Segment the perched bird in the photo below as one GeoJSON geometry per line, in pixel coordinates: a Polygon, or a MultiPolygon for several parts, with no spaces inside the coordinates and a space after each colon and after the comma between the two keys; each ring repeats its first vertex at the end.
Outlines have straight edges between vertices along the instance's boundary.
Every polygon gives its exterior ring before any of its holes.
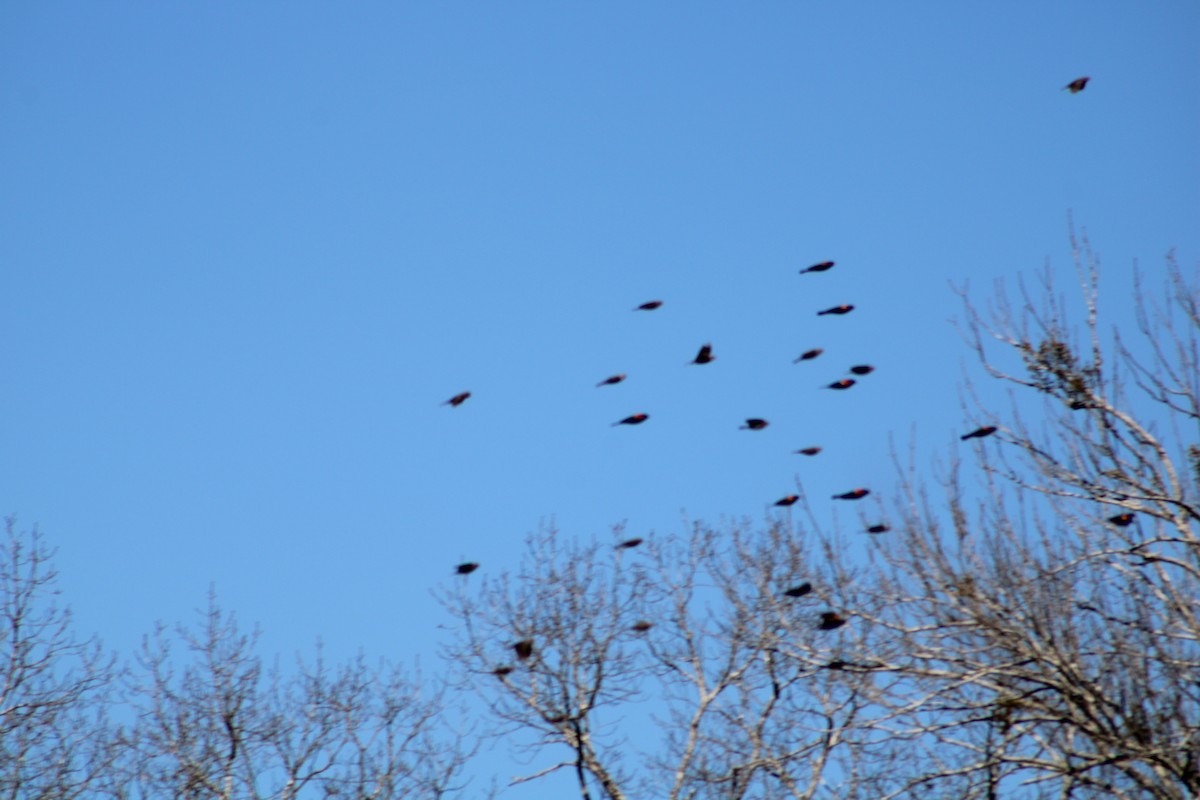
{"type": "Polygon", "coordinates": [[[799,495],[788,495],[774,503],[775,506],[788,507],[794,504],[799,500],[799,495]]]}
{"type": "Polygon", "coordinates": [[[697,364],[706,364],[716,359],[712,354],[712,344],[705,343],[700,349],[692,363],[697,364]]]}
{"type": "Polygon", "coordinates": [[[818,454],[822,451],[822,448],[818,446],[812,446],[804,448],[795,451],[796,454],[800,454],[808,456],[814,456],[818,454]]]}
{"type": "Polygon", "coordinates": [[[759,418],[748,418],[745,425],[739,427],[739,429],[757,430],[761,430],[767,427],[769,423],[767,420],[759,418]]]}
{"type": "Polygon", "coordinates": [[[644,620],[640,620],[632,625],[630,629],[637,633],[643,633],[648,631],[654,626],[651,622],[644,620]]]}
{"type": "Polygon", "coordinates": [[[818,626],[820,630],[834,630],[841,627],[846,623],[846,619],[836,612],[830,611],[821,612],[821,621],[818,626]]]}
{"type": "Polygon", "coordinates": [[[467,575],[473,572],[479,568],[480,564],[475,562],[465,562],[457,565],[455,570],[457,575],[467,575]]]}
{"type": "Polygon", "coordinates": [[[504,677],[514,672],[514,667],[507,665],[501,665],[492,670],[492,674],[493,674],[499,677],[504,677]]]}
{"type": "Polygon", "coordinates": [[[855,375],[864,376],[869,374],[876,369],[870,365],[855,365],[848,370],[855,375]]]}
{"type": "Polygon", "coordinates": [[[467,400],[471,396],[471,392],[465,391],[454,396],[444,403],[442,405],[449,405],[453,407],[457,407],[467,400]]]}
{"type": "Polygon", "coordinates": [[[833,307],[818,312],[818,315],[843,315],[852,311],[855,307],[852,305],[841,305],[833,307]]]}
{"type": "Polygon", "coordinates": [[[1064,90],[1068,90],[1073,94],[1080,92],[1085,88],[1090,79],[1090,78],[1086,76],[1084,77],[1078,78],[1072,81],[1064,87],[1064,90]]]}
{"type": "Polygon", "coordinates": [[[627,376],[623,373],[613,375],[605,379],[596,385],[598,387],[617,384],[625,380],[627,376]]]}
{"type": "Polygon", "coordinates": [[[960,440],[966,440],[974,438],[984,438],[991,435],[997,431],[997,427],[995,426],[987,425],[979,428],[964,435],[960,436],[960,440]]]}
{"type": "Polygon", "coordinates": [[[852,500],[858,500],[870,494],[870,490],[863,488],[856,488],[856,489],[840,494],[834,495],[831,499],[852,500]]]}
{"type": "Polygon", "coordinates": [[[648,311],[657,309],[663,305],[663,301],[659,300],[654,300],[643,303],[633,310],[643,310],[648,311]]]}
{"type": "Polygon", "coordinates": [[[643,543],[643,538],[632,538],[621,542],[616,547],[619,549],[629,549],[634,548],[643,543]]]}
{"type": "Polygon", "coordinates": [[[830,389],[843,390],[852,387],[857,382],[853,379],[841,379],[830,384],[825,387],[830,389]]]}
{"type": "Polygon", "coordinates": [[[798,363],[802,361],[815,359],[824,352],[822,348],[815,348],[804,352],[799,357],[795,359],[793,363],[798,363]]]}
{"type": "Polygon", "coordinates": [[[1121,527],[1126,527],[1133,523],[1135,519],[1135,514],[1127,512],[1107,518],[1111,524],[1121,527]]]}
{"type": "Polygon", "coordinates": [[[533,655],[534,649],[534,641],[531,639],[523,639],[512,644],[512,647],[518,659],[523,660],[529,659],[533,655]]]}
{"type": "Polygon", "coordinates": [[[545,717],[545,721],[550,724],[560,724],[571,718],[568,714],[558,714],[545,717]]]}
{"type": "Polygon", "coordinates": [[[890,531],[890,526],[886,524],[878,524],[870,526],[866,529],[869,534],[881,534],[890,531]]]}
{"type": "Polygon", "coordinates": [[[828,270],[835,266],[835,261],[824,261],[801,270],[800,273],[803,274],[813,272],[823,272],[828,270]]]}
{"type": "Polygon", "coordinates": [[[613,423],[613,426],[622,425],[637,425],[642,423],[648,419],[650,415],[643,413],[638,413],[633,415],[629,416],[618,422],[613,423]]]}
{"type": "Polygon", "coordinates": [[[807,581],[787,589],[783,593],[785,596],[795,598],[801,597],[811,593],[813,591],[813,587],[811,583],[807,581]]]}

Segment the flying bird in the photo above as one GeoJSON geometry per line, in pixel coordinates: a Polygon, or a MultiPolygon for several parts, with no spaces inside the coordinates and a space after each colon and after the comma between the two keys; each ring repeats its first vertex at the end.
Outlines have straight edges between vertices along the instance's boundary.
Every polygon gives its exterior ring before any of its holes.
{"type": "Polygon", "coordinates": [[[1091,78],[1086,76],[1075,79],[1062,88],[1068,90],[1073,94],[1081,92],[1086,86],[1090,79],[1091,78]]]}
{"type": "Polygon", "coordinates": [[[818,454],[822,451],[822,448],[818,446],[812,446],[804,448],[795,451],[796,454],[800,454],[808,456],[814,456],[818,454]]]}
{"type": "Polygon", "coordinates": [[[974,438],[984,438],[991,435],[997,431],[997,427],[995,426],[987,425],[979,428],[964,435],[960,436],[960,440],[966,440],[974,438]]]}
{"type": "Polygon", "coordinates": [[[473,572],[479,568],[480,564],[476,562],[465,562],[457,565],[455,569],[456,574],[461,575],[467,575],[473,572]]]}
{"type": "Polygon", "coordinates": [[[799,357],[795,359],[793,363],[799,363],[802,361],[811,360],[816,358],[824,352],[822,348],[815,348],[804,352],[799,357]]]}
{"type": "Polygon", "coordinates": [[[813,591],[813,587],[811,583],[807,581],[789,588],[783,592],[784,596],[795,598],[805,596],[813,591]]]}
{"type": "Polygon", "coordinates": [[[640,310],[649,311],[657,309],[663,305],[663,301],[659,300],[654,300],[643,303],[634,309],[635,311],[640,310]]]}
{"type": "Polygon", "coordinates": [[[818,626],[820,630],[834,630],[841,627],[846,623],[846,619],[836,612],[830,611],[821,612],[821,621],[818,626]]]}
{"type": "Polygon", "coordinates": [[[799,500],[799,495],[788,495],[774,503],[775,506],[784,507],[788,507],[794,504],[799,500]]]}
{"type": "Polygon", "coordinates": [[[823,272],[828,270],[835,266],[835,261],[824,261],[801,270],[800,273],[803,274],[813,272],[823,272]]]}
{"type": "Polygon", "coordinates": [[[712,345],[706,342],[700,349],[692,363],[703,365],[715,360],[715,356],[712,355],[712,345]]]}
{"type": "Polygon", "coordinates": [[[642,544],[644,540],[641,538],[633,538],[620,542],[616,547],[619,549],[629,549],[634,548],[642,544]]]}
{"type": "Polygon", "coordinates": [[[746,424],[738,428],[758,431],[756,430],[761,430],[767,427],[769,423],[767,420],[759,418],[750,418],[746,420],[746,424]]]}
{"type": "Polygon", "coordinates": [[[817,315],[844,315],[854,310],[855,306],[851,305],[845,304],[819,311],[817,315]]]}
{"type": "Polygon", "coordinates": [[[454,396],[442,404],[445,405],[449,405],[453,407],[457,407],[471,397],[471,392],[465,391],[454,396]]]}
{"type": "Polygon", "coordinates": [[[613,426],[622,425],[637,425],[642,423],[648,419],[650,415],[643,413],[639,413],[627,417],[620,421],[613,423],[613,426]]]}
{"type": "Polygon", "coordinates": [[[653,627],[653,623],[645,620],[641,620],[631,625],[631,630],[637,633],[643,633],[648,631],[653,627]]]}
{"type": "Polygon", "coordinates": [[[886,524],[876,524],[867,528],[866,531],[871,534],[881,534],[890,531],[890,526],[886,524]]]}
{"type": "Polygon", "coordinates": [[[834,495],[831,499],[852,500],[858,500],[870,494],[870,490],[863,488],[856,488],[856,489],[840,494],[834,495]]]}
{"type": "Polygon", "coordinates": [[[523,660],[529,659],[533,655],[534,649],[534,641],[531,639],[523,639],[512,644],[512,647],[518,659],[523,660]]]}
{"type": "Polygon", "coordinates": [[[870,365],[855,365],[848,370],[855,375],[864,376],[869,374],[876,369],[870,365]]]}
{"type": "Polygon", "coordinates": [[[841,390],[847,389],[855,385],[856,381],[853,379],[841,379],[830,384],[825,387],[830,389],[841,390]]]}
{"type": "Polygon", "coordinates": [[[1133,523],[1135,519],[1135,514],[1127,512],[1107,518],[1111,524],[1121,527],[1126,527],[1133,523]]]}
{"type": "Polygon", "coordinates": [[[625,380],[627,376],[623,373],[619,374],[614,374],[595,385],[599,387],[607,385],[615,385],[625,380]]]}

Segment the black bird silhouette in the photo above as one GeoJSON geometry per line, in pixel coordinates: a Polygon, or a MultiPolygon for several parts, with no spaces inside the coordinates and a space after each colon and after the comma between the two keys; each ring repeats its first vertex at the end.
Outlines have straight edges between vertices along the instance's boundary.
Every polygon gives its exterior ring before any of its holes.
{"type": "Polygon", "coordinates": [[[634,548],[643,543],[644,539],[635,537],[621,542],[616,547],[619,549],[629,549],[634,548]]]}
{"type": "Polygon", "coordinates": [[[960,436],[960,440],[966,440],[974,438],[984,438],[991,435],[997,431],[997,427],[995,426],[987,425],[979,428],[964,435],[960,436]]]}
{"type": "Polygon", "coordinates": [[[800,273],[803,274],[813,272],[823,272],[828,270],[835,266],[835,261],[824,261],[801,270],[800,273]]]}
{"type": "Polygon", "coordinates": [[[799,495],[788,495],[774,503],[775,506],[788,507],[794,504],[799,500],[799,495]]]}
{"type": "Polygon", "coordinates": [[[857,488],[841,494],[834,495],[831,499],[852,500],[858,500],[870,494],[870,490],[863,488],[857,488]]]}
{"type": "Polygon", "coordinates": [[[888,532],[891,528],[886,524],[878,524],[870,526],[866,529],[869,534],[880,534],[888,532]]]}
{"type": "Polygon", "coordinates": [[[782,593],[786,596],[794,598],[805,596],[813,591],[813,587],[811,583],[807,581],[787,589],[782,593]]]}
{"type": "Polygon", "coordinates": [[[1086,76],[1075,79],[1068,84],[1062,89],[1070,91],[1073,94],[1080,92],[1085,88],[1090,79],[1091,78],[1086,76]]]}
{"type": "Polygon", "coordinates": [[[833,307],[817,312],[817,315],[844,315],[854,310],[855,306],[846,304],[833,307]]]}
{"type": "Polygon", "coordinates": [[[855,385],[856,381],[853,379],[841,379],[830,384],[825,387],[830,389],[841,390],[847,389],[855,385]]]}
{"type": "Polygon", "coordinates": [[[739,427],[739,429],[757,430],[761,430],[767,427],[769,423],[767,420],[759,418],[748,418],[745,425],[739,427]]]}
{"type": "Polygon", "coordinates": [[[512,647],[518,659],[523,660],[529,659],[533,655],[534,649],[534,641],[531,639],[523,639],[512,644],[512,647]]]}
{"type": "Polygon", "coordinates": [[[836,612],[830,611],[821,612],[821,621],[818,627],[822,630],[834,630],[841,627],[846,623],[846,619],[836,612]]]}
{"type": "Polygon", "coordinates": [[[798,363],[802,361],[815,359],[824,352],[822,348],[813,348],[803,353],[797,358],[795,359],[793,363],[798,363]]]}
{"type": "Polygon", "coordinates": [[[1114,525],[1121,527],[1126,527],[1133,523],[1135,519],[1135,515],[1133,513],[1125,512],[1108,518],[1108,521],[1114,525]]]}
{"type": "Polygon", "coordinates": [[[814,456],[818,454],[822,451],[822,448],[818,446],[812,446],[804,448],[795,451],[796,454],[800,454],[808,456],[814,456]]]}
{"type": "Polygon", "coordinates": [[[855,365],[848,370],[855,375],[864,376],[869,374],[876,369],[870,365],[855,365]]]}
{"type": "Polygon", "coordinates": [[[515,669],[511,666],[507,665],[501,665],[492,670],[492,674],[493,674],[499,677],[503,677],[513,673],[515,669]]]}
{"type": "Polygon", "coordinates": [[[455,569],[457,575],[467,575],[473,572],[479,568],[480,564],[476,562],[465,562],[457,565],[455,569]]]}
{"type": "Polygon", "coordinates": [[[466,391],[456,395],[448,400],[442,405],[449,405],[453,407],[457,407],[467,400],[471,396],[471,392],[466,391]]]}
{"type": "Polygon", "coordinates": [[[650,415],[643,413],[639,413],[627,417],[620,421],[613,423],[613,426],[622,425],[637,425],[642,423],[648,419],[650,415]]]}
{"type": "Polygon", "coordinates": [[[627,376],[623,373],[619,374],[615,374],[598,383],[596,386],[599,387],[607,385],[615,385],[625,380],[627,376]]]}
{"type": "Polygon", "coordinates": [[[653,626],[653,623],[645,620],[640,620],[632,625],[630,629],[635,632],[639,633],[643,633],[650,630],[653,626]]]}
{"type": "Polygon", "coordinates": [[[692,363],[697,364],[706,364],[716,359],[712,354],[712,344],[705,343],[700,349],[692,363]]]}
{"type": "Polygon", "coordinates": [[[663,305],[663,301],[659,300],[654,300],[643,303],[633,310],[643,310],[648,311],[657,309],[663,305]]]}

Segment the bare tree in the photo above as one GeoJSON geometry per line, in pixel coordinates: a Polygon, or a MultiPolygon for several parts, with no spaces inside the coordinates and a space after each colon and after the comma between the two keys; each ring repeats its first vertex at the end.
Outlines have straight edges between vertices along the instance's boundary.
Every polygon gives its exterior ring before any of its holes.
{"type": "Polygon", "coordinates": [[[75,798],[91,793],[111,767],[117,751],[107,720],[115,677],[114,663],[96,640],[76,640],[71,629],[71,613],[53,602],[57,575],[51,563],[53,552],[46,547],[36,529],[28,533],[18,532],[14,518],[7,518],[0,554],[0,751],[0,798],[75,798]]]}

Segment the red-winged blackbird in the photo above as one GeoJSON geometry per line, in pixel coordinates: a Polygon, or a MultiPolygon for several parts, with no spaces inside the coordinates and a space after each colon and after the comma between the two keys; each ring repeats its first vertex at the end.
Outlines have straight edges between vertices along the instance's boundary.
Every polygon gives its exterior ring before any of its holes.
{"type": "Polygon", "coordinates": [[[499,677],[504,677],[514,672],[514,667],[507,665],[501,665],[492,670],[492,674],[493,674],[499,677]]]}
{"type": "Polygon", "coordinates": [[[864,376],[869,374],[874,371],[875,367],[868,365],[855,365],[848,370],[855,375],[864,376]]]}
{"type": "Polygon", "coordinates": [[[618,549],[627,549],[634,548],[643,543],[643,538],[632,538],[621,542],[617,546],[618,549]]]}
{"type": "Polygon", "coordinates": [[[804,596],[814,591],[811,583],[806,581],[806,582],[799,584],[788,589],[783,592],[784,595],[789,597],[796,598],[804,596]]]}
{"type": "Polygon", "coordinates": [[[745,425],[742,426],[738,429],[761,430],[767,427],[769,423],[767,420],[759,418],[748,418],[745,425]]]}
{"type": "Polygon", "coordinates": [[[831,499],[854,500],[858,500],[870,494],[870,490],[863,488],[856,488],[856,489],[840,494],[834,495],[831,499]]]}
{"type": "Polygon", "coordinates": [[[706,364],[716,359],[712,354],[712,345],[705,343],[700,349],[692,363],[697,364],[706,364]]]}
{"type": "Polygon", "coordinates": [[[1108,521],[1114,525],[1121,527],[1125,527],[1133,523],[1135,519],[1135,515],[1133,513],[1125,512],[1108,518],[1108,521]]]}
{"type": "Polygon", "coordinates": [[[991,435],[997,431],[997,427],[989,425],[981,427],[967,434],[960,436],[960,440],[966,440],[974,438],[984,438],[991,435]]]}
{"type": "Polygon", "coordinates": [[[548,716],[544,719],[548,724],[560,724],[566,721],[571,717],[567,714],[557,714],[559,715],[548,716]]]}
{"type": "Polygon", "coordinates": [[[814,456],[818,454],[822,451],[822,448],[818,446],[811,446],[795,451],[796,454],[800,454],[808,456],[814,456]]]}
{"type": "Polygon", "coordinates": [[[820,272],[827,271],[835,265],[835,261],[825,261],[813,265],[800,271],[801,274],[813,272],[820,272]]]}
{"type": "Polygon", "coordinates": [[[866,529],[869,534],[881,534],[890,531],[890,527],[886,524],[877,524],[871,526],[866,529]]]}
{"type": "Polygon", "coordinates": [[[1063,90],[1068,90],[1073,94],[1082,91],[1086,86],[1090,78],[1086,76],[1074,80],[1065,86],[1063,90]]]}
{"type": "Polygon", "coordinates": [[[788,495],[774,503],[775,506],[786,507],[790,506],[796,503],[799,499],[799,495],[788,495]]]}
{"type": "Polygon", "coordinates": [[[854,305],[841,305],[833,307],[818,312],[817,315],[843,315],[848,313],[855,309],[854,305]]]}
{"type": "Polygon", "coordinates": [[[614,426],[625,424],[626,425],[637,425],[642,423],[648,419],[650,415],[643,413],[638,413],[625,418],[618,422],[613,423],[614,426]]]}
{"type": "Polygon", "coordinates": [[[799,357],[795,359],[793,363],[798,363],[802,361],[815,359],[824,352],[822,348],[815,348],[804,352],[799,357]]]}
{"type": "Polygon", "coordinates": [[[663,305],[663,301],[659,300],[654,300],[643,303],[633,310],[644,310],[648,311],[657,309],[663,305]]]}
{"type": "Polygon", "coordinates": [[[822,630],[834,630],[841,627],[846,623],[846,619],[836,612],[830,611],[821,612],[821,621],[818,627],[822,630]]]}
{"type": "Polygon", "coordinates": [[[829,384],[826,388],[841,390],[847,389],[855,385],[856,381],[853,379],[842,379],[829,384]]]}
{"type": "Polygon", "coordinates": [[[464,402],[471,396],[471,392],[465,391],[454,396],[444,403],[444,405],[451,405],[452,407],[456,407],[460,405],[464,402]]]}
{"type": "Polygon", "coordinates": [[[653,627],[653,623],[645,620],[641,620],[631,625],[631,630],[638,633],[643,633],[650,630],[653,627]]]}
{"type": "Polygon", "coordinates": [[[613,375],[605,379],[596,385],[598,387],[617,384],[625,380],[627,376],[623,373],[613,375]]]}
{"type": "Polygon", "coordinates": [[[534,651],[534,641],[531,639],[523,639],[512,644],[512,647],[518,659],[525,660],[531,657],[534,651]]]}
{"type": "Polygon", "coordinates": [[[479,568],[480,564],[475,562],[465,562],[457,565],[456,568],[456,574],[463,575],[467,575],[473,572],[479,568]]]}

